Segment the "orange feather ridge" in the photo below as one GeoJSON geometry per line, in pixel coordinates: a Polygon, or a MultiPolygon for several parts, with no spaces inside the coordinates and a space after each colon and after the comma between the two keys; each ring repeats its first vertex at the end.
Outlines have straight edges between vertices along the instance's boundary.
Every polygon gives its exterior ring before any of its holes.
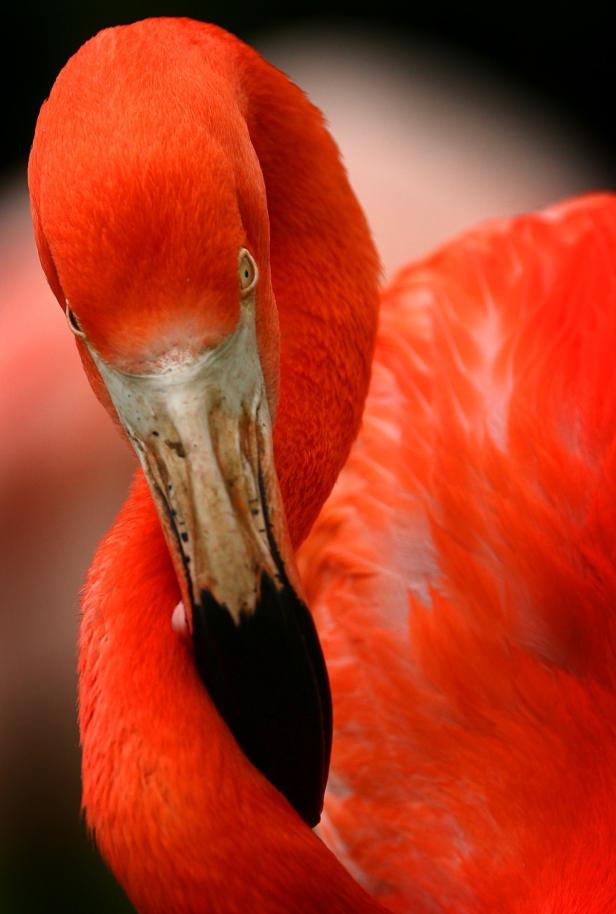
{"type": "Polygon", "coordinates": [[[361,432],[348,463],[301,553],[302,570],[330,670],[336,723],[331,778],[323,834],[367,888],[392,910],[420,912],[609,912],[616,908],[615,658],[616,404],[613,347],[616,331],[616,197],[598,196],[472,231],[425,260],[402,271],[384,293],[372,381],[361,432]]]}

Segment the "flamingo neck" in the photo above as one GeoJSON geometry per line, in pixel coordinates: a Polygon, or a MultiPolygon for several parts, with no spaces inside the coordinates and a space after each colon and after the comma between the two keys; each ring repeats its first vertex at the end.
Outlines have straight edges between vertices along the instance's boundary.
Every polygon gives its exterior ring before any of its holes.
{"type": "MultiPolygon", "coordinates": [[[[270,264],[280,326],[280,398],[275,430],[276,463],[292,541],[296,547],[307,534],[347,458],[361,420],[370,375],[379,304],[378,288],[379,262],[365,217],[352,191],[336,145],[325,128],[321,114],[298,87],[248,47],[231,38],[237,61],[241,90],[246,96],[246,118],[251,140],[258,157],[265,184],[270,225],[270,264]]],[[[220,34],[227,43],[230,36],[208,28],[214,41],[220,34]]]]}
{"type": "Polygon", "coordinates": [[[250,765],[212,705],[195,668],[190,642],[172,630],[171,615],[178,597],[177,583],[144,478],[139,473],[128,499],[93,561],[84,593],[80,645],[80,725],[83,754],[83,807],[99,848],[140,914],[236,914],[247,911],[257,914],[323,914],[384,914],[266,779],[250,765]]]}
{"type": "MultiPolygon", "coordinates": [[[[247,761],[214,708],[197,673],[189,643],[171,628],[171,615],[179,597],[177,583],[149,493],[140,475],[126,504],[94,560],[84,596],[80,648],[80,722],[83,751],[83,803],[101,851],[141,914],[233,914],[240,911],[271,914],[302,910],[302,914],[377,914],[381,911],[275,789],[247,761]]],[[[377,317],[377,259],[367,225],[348,183],[335,146],[323,125],[321,115],[295,86],[246,47],[217,29],[189,22],[171,22],[150,27],[171,31],[177,55],[199,46],[212,71],[233,82],[265,183],[271,242],[271,278],[280,323],[280,389],[275,431],[276,464],[291,537],[296,546],[305,536],[342,467],[359,426],[368,383],[377,317]]]]}

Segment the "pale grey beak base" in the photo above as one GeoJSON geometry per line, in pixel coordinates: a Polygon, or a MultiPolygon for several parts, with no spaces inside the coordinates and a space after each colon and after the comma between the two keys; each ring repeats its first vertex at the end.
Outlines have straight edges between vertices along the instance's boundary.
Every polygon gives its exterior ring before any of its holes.
{"type": "MultiPolygon", "coordinates": [[[[196,360],[152,375],[130,375],[117,371],[90,350],[121,420],[133,444],[152,489],[181,581],[189,565],[193,591],[208,590],[238,621],[240,612],[253,612],[258,594],[259,570],[266,570],[275,581],[277,571],[271,555],[261,503],[258,478],[259,468],[269,483],[267,494],[272,525],[277,532],[284,526],[284,516],[273,469],[271,421],[256,342],[253,307],[243,303],[238,328],[218,348],[205,352],[196,360]]],[[[188,606],[192,593],[182,592],[188,606]]]]}

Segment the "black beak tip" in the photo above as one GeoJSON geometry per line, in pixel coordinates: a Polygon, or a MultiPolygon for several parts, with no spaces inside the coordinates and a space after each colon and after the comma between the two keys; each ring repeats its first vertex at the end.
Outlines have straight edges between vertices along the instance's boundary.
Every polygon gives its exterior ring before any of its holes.
{"type": "Polygon", "coordinates": [[[215,704],[247,757],[287,799],[309,826],[314,827],[320,820],[329,767],[332,735],[332,712],[330,688],[325,663],[311,613],[292,589],[285,575],[277,585],[263,572],[259,599],[253,613],[243,615],[237,625],[225,606],[218,603],[209,592],[202,590],[199,603],[193,606],[193,638],[196,662],[201,676],[215,704]]]}

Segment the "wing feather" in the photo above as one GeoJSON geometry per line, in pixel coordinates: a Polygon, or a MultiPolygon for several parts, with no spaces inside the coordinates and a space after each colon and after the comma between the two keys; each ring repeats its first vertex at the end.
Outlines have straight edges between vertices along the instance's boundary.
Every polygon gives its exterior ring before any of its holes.
{"type": "Polygon", "coordinates": [[[585,859],[599,858],[616,909],[615,867],[605,866],[605,847],[616,848],[616,700],[616,197],[597,196],[566,203],[547,212],[483,226],[402,271],[385,292],[371,384],[362,429],[343,473],[301,553],[301,568],[328,662],[334,696],[335,740],[323,835],[365,885],[398,912],[513,912],[542,882],[554,886],[555,859],[574,887],[581,885],[579,843],[583,837],[585,859]]]}

